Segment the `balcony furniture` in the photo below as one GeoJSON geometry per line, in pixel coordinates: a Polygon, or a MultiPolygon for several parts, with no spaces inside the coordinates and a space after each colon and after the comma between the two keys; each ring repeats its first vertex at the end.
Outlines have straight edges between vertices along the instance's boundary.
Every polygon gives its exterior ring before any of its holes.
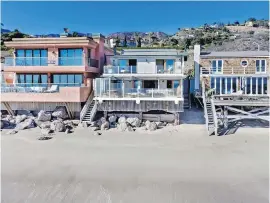
{"type": "Polygon", "coordinates": [[[41,93],[39,92],[43,92],[47,89],[44,87],[30,87],[31,91],[34,92],[41,93]]]}
{"type": "Polygon", "coordinates": [[[58,86],[59,85],[52,85],[49,89],[44,92],[49,93],[57,92],[58,86]]]}

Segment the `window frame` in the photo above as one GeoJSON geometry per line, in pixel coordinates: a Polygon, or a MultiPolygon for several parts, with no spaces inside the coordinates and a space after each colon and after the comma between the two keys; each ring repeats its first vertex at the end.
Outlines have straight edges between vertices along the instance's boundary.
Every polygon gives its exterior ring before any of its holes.
{"type": "Polygon", "coordinates": [[[223,59],[212,59],[211,62],[211,67],[212,71],[210,72],[217,74],[223,74],[223,67],[224,63],[223,59]],[[220,60],[221,62],[221,71],[217,71],[219,67],[218,64],[220,60]],[[216,62],[216,66],[214,67],[213,66],[213,62],[215,61],[216,62]],[[214,68],[216,68],[216,71],[213,71],[213,67],[214,68]]]}
{"type": "Polygon", "coordinates": [[[256,59],[255,62],[255,73],[266,73],[267,68],[267,64],[266,59],[256,59]],[[266,70],[262,71],[261,72],[262,66],[262,61],[266,62],[265,63],[264,69],[266,70]],[[257,71],[257,61],[259,61],[259,71],[257,71]]]}

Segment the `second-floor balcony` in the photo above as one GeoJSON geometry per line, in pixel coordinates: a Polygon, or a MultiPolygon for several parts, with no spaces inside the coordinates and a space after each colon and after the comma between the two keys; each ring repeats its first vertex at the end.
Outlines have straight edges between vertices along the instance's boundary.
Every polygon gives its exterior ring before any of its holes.
{"type": "Polygon", "coordinates": [[[246,75],[259,74],[263,75],[267,74],[267,71],[265,67],[244,67],[200,67],[200,74],[203,75],[246,75]]]}
{"type": "Polygon", "coordinates": [[[32,83],[18,83],[14,84],[1,84],[1,88],[2,100],[4,102],[85,102],[91,90],[91,88],[83,85],[79,83],[49,83],[51,84],[43,83],[38,84],[32,83]]]}
{"type": "Polygon", "coordinates": [[[151,68],[147,68],[135,66],[104,66],[104,74],[180,74],[178,73],[182,74],[183,73],[182,68],[178,68],[180,69],[176,71],[173,65],[166,68],[163,67],[165,66],[160,65],[156,65],[151,68]]]}
{"type": "Polygon", "coordinates": [[[72,66],[87,66],[91,67],[98,68],[98,60],[88,58],[78,57],[60,57],[53,59],[51,59],[47,57],[6,57],[5,60],[5,67],[24,66],[72,66]]]}

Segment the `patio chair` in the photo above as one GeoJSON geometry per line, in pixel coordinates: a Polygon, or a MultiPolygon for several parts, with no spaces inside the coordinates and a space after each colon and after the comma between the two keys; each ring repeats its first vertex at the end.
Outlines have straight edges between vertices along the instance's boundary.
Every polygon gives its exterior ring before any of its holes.
{"type": "Polygon", "coordinates": [[[53,85],[47,90],[43,92],[50,93],[57,92],[58,88],[58,85],[53,85]]]}

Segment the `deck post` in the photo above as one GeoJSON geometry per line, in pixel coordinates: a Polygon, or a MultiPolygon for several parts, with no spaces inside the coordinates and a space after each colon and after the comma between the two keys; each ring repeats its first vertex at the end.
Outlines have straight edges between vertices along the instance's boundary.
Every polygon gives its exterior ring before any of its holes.
{"type": "Polygon", "coordinates": [[[180,123],[180,114],[178,113],[174,113],[174,125],[179,125],[180,123]]]}
{"type": "Polygon", "coordinates": [[[143,112],[139,112],[139,119],[142,120],[143,116],[143,112]]]}
{"type": "Polygon", "coordinates": [[[227,129],[228,127],[228,111],[227,106],[224,106],[224,128],[227,129]]]}

